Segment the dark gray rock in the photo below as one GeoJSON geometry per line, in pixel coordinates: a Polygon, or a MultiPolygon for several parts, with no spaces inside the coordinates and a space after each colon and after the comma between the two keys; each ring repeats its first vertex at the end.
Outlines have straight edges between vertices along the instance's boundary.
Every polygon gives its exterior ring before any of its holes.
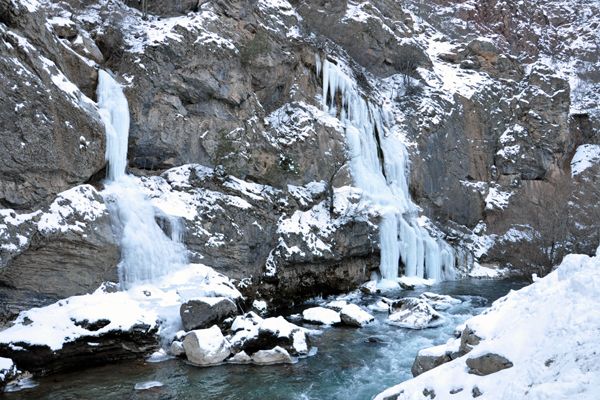
{"type": "Polygon", "coordinates": [[[183,323],[184,329],[188,331],[196,329],[202,329],[211,327],[213,325],[222,323],[226,319],[238,313],[237,305],[229,298],[200,298],[190,300],[182,304],[180,308],[180,315],[183,323]]]}
{"type": "Polygon", "coordinates": [[[510,368],[514,365],[510,360],[500,355],[492,353],[488,353],[481,356],[466,359],[466,363],[469,368],[468,373],[481,376],[489,375],[504,369],[510,368]]]}

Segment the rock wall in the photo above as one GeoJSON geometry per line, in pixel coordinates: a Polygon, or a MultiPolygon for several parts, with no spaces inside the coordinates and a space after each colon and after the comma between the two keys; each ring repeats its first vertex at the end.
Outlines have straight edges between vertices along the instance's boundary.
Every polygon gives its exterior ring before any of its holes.
{"type": "Polygon", "coordinates": [[[99,194],[83,184],[92,182],[100,191],[104,165],[104,131],[93,100],[98,68],[110,69],[123,84],[130,108],[129,170],[141,177],[155,206],[164,213],[183,217],[186,241],[193,261],[206,263],[239,280],[250,296],[294,300],[315,294],[352,288],[368,278],[378,265],[377,213],[362,207],[361,194],[351,189],[343,127],[336,116],[320,109],[321,80],[316,71],[315,54],[347,66],[370,101],[392,105],[395,133],[402,135],[411,154],[411,194],[424,213],[457,249],[463,270],[474,262],[525,269],[549,267],[566,251],[591,252],[595,246],[598,163],[588,156],[590,167],[573,175],[571,161],[582,145],[600,144],[596,101],[599,53],[581,43],[595,43],[585,18],[597,18],[592,5],[589,12],[556,0],[547,1],[548,7],[530,7],[516,1],[470,0],[335,2],[309,1],[151,1],[145,19],[134,1],[102,1],[0,0],[0,118],[1,122],[0,185],[2,255],[0,270],[0,291],[11,313],[32,305],[91,290],[105,280],[114,280],[119,254],[108,216],[103,212],[86,221],[81,203],[57,220],[81,221],[85,226],[56,234],[43,233],[39,222],[70,188],[85,187],[87,201],[106,207],[99,194]]]}

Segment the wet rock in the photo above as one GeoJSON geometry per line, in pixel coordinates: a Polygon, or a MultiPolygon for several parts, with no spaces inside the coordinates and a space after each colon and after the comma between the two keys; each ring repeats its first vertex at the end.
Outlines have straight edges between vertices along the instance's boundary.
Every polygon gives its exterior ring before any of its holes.
{"type": "Polygon", "coordinates": [[[204,329],[216,324],[220,324],[226,319],[237,314],[237,306],[231,299],[223,297],[203,297],[190,300],[182,304],[180,308],[180,314],[185,330],[204,329]]]}
{"type": "Polygon", "coordinates": [[[340,309],[340,315],[342,323],[349,326],[362,327],[374,321],[374,317],[357,305],[353,304],[349,304],[340,309]]]}
{"type": "Polygon", "coordinates": [[[466,358],[466,363],[469,368],[469,373],[472,374],[482,376],[488,375],[504,369],[510,368],[514,365],[511,361],[500,355],[492,353],[488,353],[477,357],[466,358]]]}
{"type": "Polygon", "coordinates": [[[183,345],[187,359],[192,363],[201,366],[214,365],[223,362],[231,353],[231,347],[229,343],[222,333],[218,326],[214,325],[210,328],[206,329],[194,330],[188,333],[183,341],[183,345]]]}
{"type": "Polygon", "coordinates": [[[331,325],[340,324],[341,322],[340,314],[333,310],[322,307],[313,307],[303,311],[302,316],[304,321],[317,324],[327,325],[331,325]]]}
{"type": "Polygon", "coordinates": [[[436,311],[424,300],[417,298],[412,298],[408,297],[394,301],[390,306],[390,314],[386,322],[389,324],[411,329],[422,329],[439,325],[439,324],[443,323],[443,316],[436,311]]]}
{"type": "Polygon", "coordinates": [[[252,362],[253,361],[251,357],[244,351],[240,351],[233,356],[230,359],[226,360],[230,363],[237,364],[247,364],[252,362]]]}
{"type": "Polygon", "coordinates": [[[293,363],[294,361],[290,355],[286,350],[282,348],[277,346],[272,349],[268,350],[260,350],[253,354],[251,358],[254,363],[262,365],[278,364],[285,363],[293,363]]]}

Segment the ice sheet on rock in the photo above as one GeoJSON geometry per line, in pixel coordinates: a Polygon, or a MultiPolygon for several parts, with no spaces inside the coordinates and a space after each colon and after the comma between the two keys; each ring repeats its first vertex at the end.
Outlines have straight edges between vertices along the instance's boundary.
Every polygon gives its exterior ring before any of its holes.
{"type": "MultiPolygon", "coordinates": [[[[572,254],[566,256],[557,270],[527,287],[510,293],[494,302],[491,308],[465,322],[482,340],[470,353],[387,390],[375,398],[379,400],[398,394],[398,400],[421,398],[424,389],[435,392],[437,397],[443,397],[458,389],[463,391],[450,395],[454,399],[472,399],[472,389],[476,386],[483,394],[483,398],[492,400],[529,398],[536,399],[562,399],[595,400],[600,390],[600,365],[597,361],[597,350],[600,346],[600,313],[600,257],[572,254]],[[485,376],[469,374],[465,362],[466,358],[473,358],[490,353],[501,355],[513,363],[513,367],[485,376]]],[[[420,352],[437,354],[455,349],[460,339],[456,339],[433,349],[420,352]]]]}

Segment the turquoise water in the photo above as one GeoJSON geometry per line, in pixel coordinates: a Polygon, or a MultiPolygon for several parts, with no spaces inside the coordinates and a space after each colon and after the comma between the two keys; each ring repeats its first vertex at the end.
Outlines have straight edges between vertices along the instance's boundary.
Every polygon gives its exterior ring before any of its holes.
{"type": "MultiPolygon", "coordinates": [[[[368,400],[386,388],[411,378],[410,368],[418,349],[446,342],[451,337],[455,327],[510,290],[524,286],[524,282],[504,281],[467,280],[440,284],[425,290],[461,297],[465,301],[444,314],[447,318],[446,324],[437,328],[416,331],[390,326],[384,323],[386,314],[374,313],[378,321],[362,329],[344,328],[325,328],[320,335],[312,337],[312,344],[318,348],[317,354],[292,365],[259,366],[229,365],[205,368],[192,367],[180,360],[169,360],[161,363],[129,362],[90,369],[75,373],[56,375],[40,379],[37,387],[4,395],[6,399],[74,399],[197,399],[208,400],[331,399],[368,400]],[[135,390],[134,385],[147,381],[160,381],[164,386],[146,390],[135,390]]],[[[422,290],[417,290],[385,295],[391,297],[418,295],[422,290]]],[[[377,301],[377,296],[366,296],[361,299],[362,305],[377,301]]]]}

